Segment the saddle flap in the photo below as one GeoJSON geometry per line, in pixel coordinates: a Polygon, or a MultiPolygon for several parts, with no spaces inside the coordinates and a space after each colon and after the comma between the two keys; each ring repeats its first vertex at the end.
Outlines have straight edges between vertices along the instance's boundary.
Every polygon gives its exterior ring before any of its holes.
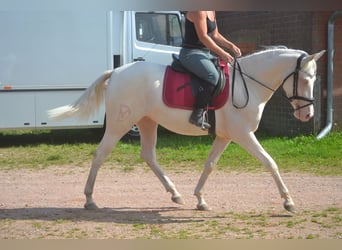
{"type": "MultiPolygon", "coordinates": [[[[167,66],[165,71],[163,89],[163,100],[166,105],[172,108],[191,110],[193,109],[195,101],[192,91],[191,85],[188,84],[191,80],[190,74],[176,71],[169,66],[167,66]]],[[[229,96],[229,79],[228,75],[225,75],[226,81],[225,87],[223,91],[215,97],[212,101],[212,105],[209,106],[209,109],[214,110],[221,108],[227,101],[229,96]]]]}

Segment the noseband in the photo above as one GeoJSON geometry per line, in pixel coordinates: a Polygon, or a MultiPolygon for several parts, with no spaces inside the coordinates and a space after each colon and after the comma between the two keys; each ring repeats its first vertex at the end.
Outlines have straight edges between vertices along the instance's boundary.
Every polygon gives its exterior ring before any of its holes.
{"type": "MultiPolygon", "coordinates": [[[[314,99],[308,98],[303,96],[299,96],[298,93],[298,84],[299,72],[302,72],[301,69],[300,64],[301,66],[301,62],[305,55],[306,54],[301,54],[297,60],[297,62],[295,70],[286,77],[285,78],[282,83],[282,86],[286,81],[287,79],[293,75],[293,94],[291,97],[287,97],[287,98],[291,103],[293,100],[302,100],[308,102],[308,103],[302,106],[297,107],[295,110],[296,111],[303,108],[314,104],[314,99]]],[[[303,72],[304,73],[308,74],[307,72],[303,72]]]]}

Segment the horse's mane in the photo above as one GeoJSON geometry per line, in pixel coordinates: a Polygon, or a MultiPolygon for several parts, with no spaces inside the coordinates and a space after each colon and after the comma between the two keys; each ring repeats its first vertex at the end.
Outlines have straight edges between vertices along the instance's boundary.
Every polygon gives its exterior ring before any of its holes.
{"type": "Polygon", "coordinates": [[[304,54],[308,54],[304,51],[296,49],[292,49],[287,47],[283,45],[276,45],[266,46],[262,45],[259,50],[256,51],[246,55],[245,55],[240,58],[248,58],[253,56],[260,55],[264,53],[268,53],[273,51],[274,52],[291,52],[299,54],[306,53],[304,54]]]}

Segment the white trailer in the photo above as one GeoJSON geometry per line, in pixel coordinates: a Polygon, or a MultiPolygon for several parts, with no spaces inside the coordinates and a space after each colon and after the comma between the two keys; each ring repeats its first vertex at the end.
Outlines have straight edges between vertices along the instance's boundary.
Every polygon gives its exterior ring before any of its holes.
{"type": "Polygon", "coordinates": [[[137,60],[143,60],[166,64],[171,62],[171,54],[179,52],[182,39],[181,30],[181,16],[179,12],[149,12],[117,11],[0,11],[0,130],[17,129],[62,129],[103,127],[105,118],[104,107],[93,117],[89,121],[81,122],[72,118],[62,121],[55,122],[48,119],[47,110],[70,103],[76,100],[89,85],[104,71],[137,60]]]}

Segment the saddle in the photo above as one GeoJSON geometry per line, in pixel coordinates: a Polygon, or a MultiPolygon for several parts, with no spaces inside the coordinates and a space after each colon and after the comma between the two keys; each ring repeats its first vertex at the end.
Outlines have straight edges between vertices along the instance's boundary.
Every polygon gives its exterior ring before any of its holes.
{"type": "MultiPolygon", "coordinates": [[[[200,86],[201,81],[198,77],[186,70],[179,60],[178,55],[172,54],[173,60],[171,65],[167,66],[164,77],[163,94],[163,100],[166,105],[172,108],[184,109],[188,110],[192,110],[194,106],[195,100],[196,91],[200,86]]],[[[220,74],[220,79],[214,91],[212,99],[209,105],[208,110],[215,110],[220,108],[227,102],[229,94],[229,81],[228,68],[227,64],[217,61],[216,59],[215,64],[220,74]]]]}

